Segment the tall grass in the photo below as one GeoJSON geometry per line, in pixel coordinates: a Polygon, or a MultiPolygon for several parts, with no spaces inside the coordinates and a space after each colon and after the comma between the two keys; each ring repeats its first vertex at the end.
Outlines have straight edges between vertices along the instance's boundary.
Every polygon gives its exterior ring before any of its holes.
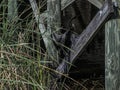
{"type": "Polygon", "coordinates": [[[4,0],[2,0],[0,4],[0,90],[47,90],[48,86],[47,84],[49,79],[48,76],[49,73],[46,72],[47,68],[46,70],[45,64],[49,63],[47,60],[47,53],[44,52],[40,45],[42,39],[39,31],[37,27],[36,26],[34,18],[32,18],[32,13],[29,13],[25,18],[21,20],[19,17],[30,9],[30,7],[22,11],[19,15],[14,17],[10,22],[8,19],[8,11],[7,13],[8,7],[8,3],[4,0]]]}
{"type": "MultiPolygon", "coordinates": [[[[33,16],[30,4],[23,10],[20,12],[15,13],[14,16],[8,16],[13,14],[14,13],[10,14],[8,11],[8,3],[6,0],[2,0],[0,3],[0,90],[49,90],[52,82],[52,88],[58,88],[55,90],[63,90],[62,86],[63,87],[66,88],[70,88],[63,82],[65,81],[64,79],[62,84],[61,81],[58,85],[58,82],[56,80],[51,77],[51,73],[61,74],[66,77],[75,82],[81,86],[83,86],[82,85],[71,78],[50,68],[45,65],[52,62],[49,61],[49,57],[47,53],[42,47],[44,47],[43,41],[41,37],[41,32],[40,34],[39,29],[35,22],[36,22],[34,16],[33,16]],[[21,20],[21,17],[25,17],[23,18],[21,20]],[[30,11],[31,9],[31,13],[30,11]]],[[[16,8],[20,8],[20,4],[24,4],[23,0],[17,0],[20,1],[16,8]]],[[[43,5],[45,2],[46,1],[43,1],[43,5]]],[[[68,90],[70,89],[66,89],[64,90],[68,90]]]]}

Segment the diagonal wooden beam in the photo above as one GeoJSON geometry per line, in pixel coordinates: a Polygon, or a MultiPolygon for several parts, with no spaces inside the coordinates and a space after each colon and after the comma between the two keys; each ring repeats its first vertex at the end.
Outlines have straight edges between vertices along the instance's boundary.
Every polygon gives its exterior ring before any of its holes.
{"type": "Polygon", "coordinates": [[[102,8],[96,15],[87,27],[82,33],[79,38],[76,44],[75,45],[74,49],[73,47],[74,53],[71,53],[70,61],[73,62],[74,62],[74,61],[77,57],[83,50],[92,39],[94,35],[98,32],[101,26],[103,25],[110,14],[113,13],[114,9],[113,10],[113,5],[111,1],[106,1],[102,8]]]}
{"type": "MultiPolygon", "coordinates": [[[[76,44],[75,43],[73,48],[74,52],[71,52],[70,57],[70,63],[73,64],[78,57],[89,43],[95,35],[99,30],[102,25],[103,25],[110,14],[113,13],[114,9],[113,11],[113,6],[111,2],[111,1],[106,2],[108,1],[106,1],[102,8],[100,10],[93,19],[87,27],[82,33],[79,37],[76,44]]],[[[66,70],[62,70],[67,68],[64,67],[66,63],[67,64],[69,64],[64,61],[59,65],[59,66],[57,69],[60,73],[69,73],[67,72],[63,72],[66,70]],[[62,67],[63,69],[59,69],[62,67]]],[[[68,69],[67,71],[69,71],[68,69]]],[[[60,76],[59,77],[60,79],[60,76]]]]}

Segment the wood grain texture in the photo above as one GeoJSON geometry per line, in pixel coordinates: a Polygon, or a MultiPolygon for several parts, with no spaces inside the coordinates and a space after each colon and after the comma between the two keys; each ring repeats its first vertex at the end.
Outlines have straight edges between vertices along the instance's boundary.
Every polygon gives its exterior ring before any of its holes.
{"type": "MultiPolygon", "coordinates": [[[[57,52],[56,48],[51,38],[51,31],[50,30],[46,30],[46,28],[44,24],[44,20],[45,18],[43,13],[40,17],[40,15],[39,10],[37,4],[35,0],[29,0],[33,11],[33,13],[35,17],[37,24],[38,22],[39,29],[41,34],[46,48],[49,55],[52,59],[56,60],[57,56],[56,53],[57,55],[56,51],[57,52]]],[[[57,67],[57,61],[55,65],[54,67],[57,67]]]]}
{"type": "Polygon", "coordinates": [[[73,48],[74,52],[70,54],[72,55],[71,56],[70,61],[73,62],[77,59],[78,55],[80,55],[80,54],[86,46],[91,40],[93,37],[98,31],[103,23],[105,23],[105,21],[108,17],[113,11],[113,8],[111,4],[113,3],[108,2],[110,3],[105,3],[103,7],[96,15],[87,27],[82,33],[79,38],[76,44],[74,44],[73,48]]]}
{"type": "MultiPolygon", "coordinates": [[[[105,90],[120,90],[120,18],[115,17],[118,19],[116,19],[110,20],[110,21],[106,23],[105,30],[105,90]]],[[[118,4],[119,8],[120,6],[120,0],[112,0],[113,2],[118,4]]],[[[116,14],[120,14],[120,10],[118,8],[118,13],[116,14]]],[[[118,16],[120,15],[115,15],[118,16]]]]}
{"type": "Polygon", "coordinates": [[[115,19],[117,20],[113,19],[115,20],[110,20],[110,21],[106,23],[105,32],[105,82],[106,90],[120,90],[120,19],[115,19]]]}
{"type": "Polygon", "coordinates": [[[61,26],[61,5],[59,4],[61,4],[60,0],[47,0],[47,15],[48,13],[47,22],[47,26],[48,24],[47,29],[51,31],[51,34],[56,31],[56,29],[60,28],[61,26]]]}
{"type": "MultiPolygon", "coordinates": [[[[109,0],[109,2],[106,2],[103,6],[102,8],[96,15],[87,27],[81,34],[78,39],[76,43],[74,43],[72,48],[74,52],[71,52],[70,57],[70,63],[72,63],[73,64],[78,57],[83,51],[88,44],[93,38],[95,35],[99,30],[102,25],[103,25],[110,14],[113,13],[113,9],[112,4],[109,0]]],[[[58,70],[61,70],[58,72],[65,73],[61,71],[64,71],[59,69],[59,68],[64,67],[65,64],[61,63],[63,64],[61,64],[58,66],[58,70]]]]}
{"type": "MultiPolygon", "coordinates": [[[[63,10],[74,2],[76,0],[61,0],[61,12],[63,10]]],[[[43,17],[47,17],[48,13],[47,15],[47,10],[45,11],[41,14],[40,13],[40,17],[45,16],[43,17]]],[[[56,0],[52,0],[54,1],[56,0]]],[[[49,1],[50,0],[48,0],[48,1],[49,1]]]]}
{"type": "MultiPolygon", "coordinates": [[[[59,32],[61,25],[61,0],[47,0],[47,15],[48,13],[47,20],[47,33],[48,31],[51,36],[55,33],[59,33],[59,32]]],[[[54,68],[58,66],[59,62],[58,59],[59,61],[58,56],[58,52],[55,48],[54,51],[50,52],[50,55],[52,55],[53,59],[54,60],[52,64],[53,64],[52,67],[54,67],[54,68]],[[56,63],[58,64],[55,64],[56,63]]],[[[49,48],[50,46],[49,50],[50,48],[49,52],[52,48],[53,50],[53,45],[51,44],[49,44],[49,48]]]]}

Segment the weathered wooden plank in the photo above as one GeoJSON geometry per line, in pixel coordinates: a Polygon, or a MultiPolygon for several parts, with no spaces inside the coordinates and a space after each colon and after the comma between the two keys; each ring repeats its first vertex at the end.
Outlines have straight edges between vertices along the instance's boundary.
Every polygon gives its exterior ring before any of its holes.
{"type": "MultiPolygon", "coordinates": [[[[82,52],[84,49],[92,39],[94,35],[98,32],[100,28],[107,18],[113,11],[113,7],[111,1],[109,1],[105,3],[102,8],[96,15],[87,27],[82,33],[79,37],[77,43],[73,45],[75,46],[73,48],[74,52],[71,52],[70,57],[70,63],[74,63],[77,58],[82,52]]],[[[65,62],[61,64],[60,64],[58,68],[57,69],[58,71],[59,69],[59,72],[63,73],[65,72],[61,72],[65,70],[60,70],[59,68],[64,67],[65,63],[65,62]]]]}
{"type": "MultiPolygon", "coordinates": [[[[47,33],[48,31],[50,35],[54,34],[55,33],[59,33],[59,32],[61,25],[61,0],[47,0],[47,15],[48,13],[47,20],[47,33]]],[[[54,57],[55,62],[59,63],[58,55],[58,51],[56,50],[55,50],[51,53],[54,57]]],[[[58,66],[54,64],[54,63],[53,61],[52,66],[56,67],[58,66]]],[[[49,47],[52,48],[53,46],[52,47],[50,43],[49,47]]]]}
{"type": "MultiPolygon", "coordinates": [[[[39,29],[41,33],[43,40],[45,44],[45,46],[49,55],[49,57],[50,55],[52,59],[56,60],[56,56],[57,58],[56,53],[57,51],[55,46],[54,45],[54,44],[51,38],[51,33],[48,29],[47,31],[46,28],[44,24],[44,21],[45,17],[43,15],[45,14],[42,14],[42,16],[40,16],[39,10],[37,6],[36,0],[29,0],[32,8],[33,10],[33,12],[35,16],[35,18],[39,26],[39,29]]],[[[55,67],[57,66],[56,64],[55,67]]]]}
{"type": "MultiPolygon", "coordinates": [[[[44,23],[44,18],[45,20],[47,16],[48,17],[49,14],[48,14],[46,10],[45,12],[41,14],[39,13],[39,9],[38,8],[35,0],[29,0],[33,10],[33,12],[35,16],[36,21],[39,23],[39,28],[43,38],[43,40],[47,49],[49,50],[47,51],[53,55],[49,55],[51,56],[54,57],[52,56],[56,56],[58,55],[54,55],[54,51],[56,54],[57,51],[52,41],[53,40],[48,40],[51,39],[50,34],[51,36],[51,31],[50,30],[46,32],[46,29],[44,23]],[[51,46],[53,47],[50,47],[51,46]]],[[[61,5],[61,10],[62,10],[71,4],[72,4],[72,2],[76,1],[74,0],[62,0],[61,5]]]]}
{"type": "Polygon", "coordinates": [[[96,33],[97,31],[98,33],[98,31],[103,23],[104,23],[108,16],[112,13],[113,13],[113,7],[111,2],[109,0],[109,3],[106,2],[103,7],[96,15],[87,27],[82,33],[79,38],[73,49],[74,51],[75,52],[71,53],[71,59],[70,57],[71,60],[69,61],[73,62],[81,52],[86,46],[96,33]]]}
{"type": "MultiPolygon", "coordinates": [[[[116,9],[117,11],[116,12],[118,11],[119,12],[115,14],[119,14],[114,17],[117,19],[110,20],[110,21],[106,23],[105,30],[105,90],[120,90],[120,18],[116,17],[119,16],[120,12],[120,10],[117,10],[117,8],[116,9]]],[[[120,6],[119,2],[120,4],[120,0],[112,0],[114,3],[116,7],[119,7],[120,6]],[[117,5],[119,6],[116,6],[117,5]]]]}
{"type": "Polygon", "coordinates": [[[110,20],[110,21],[106,23],[105,32],[105,83],[106,89],[104,90],[120,90],[120,19],[113,19],[115,20],[110,20]]]}
{"type": "MultiPolygon", "coordinates": [[[[76,0],[62,0],[61,3],[61,10],[63,10],[74,2],[76,0]]],[[[40,13],[40,17],[45,16],[43,17],[47,17],[47,10],[45,11],[41,14],[40,13]]]]}
{"type": "Polygon", "coordinates": [[[56,31],[57,31],[57,28],[58,30],[61,26],[61,4],[60,6],[61,2],[60,0],[47,0],[47,15],[48,13],[47,22],[47,30],[51,31],[51,34],[56,31]]]}
{"type": "MultiPolygon", "coordinates": [[[[74,2],[76,0],[61,0],[61,10],[63,10],[74,2]]],[[[103,4],[101,4],[105,1],[103,0],[96,0],[98,1],[94,0],[87,0],[98,8],[100,9],[101,8],[103,4]]],[[[42,16],[47,17],[47,11],[44,11],[40,16],[40,17],[44,17],[42,16]]]]}

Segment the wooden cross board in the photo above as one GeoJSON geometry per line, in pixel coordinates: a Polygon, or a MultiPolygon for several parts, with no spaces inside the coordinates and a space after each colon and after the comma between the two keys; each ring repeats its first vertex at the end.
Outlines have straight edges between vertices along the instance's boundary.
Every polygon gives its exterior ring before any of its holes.
{"type": "MultiPolygon", "coordinates": [[[[109,0],[105,2],[101,9],[100,9],[96,15],[87,27],[81,34],[82,35],[80,35],[78,40],[73,48],[73,51],[75,52],[71,52],[70,55],[70,63],[73,64],[78,57],[89,43],[95,35],[105,23],[108,19],[113,12],[114,14],[114,11],[113,4],[111,0],[109,0]]],[[[60,73],[66,73],[64,72],[60,69],[59,68],[63,67],[61,66],[66,64],[64,64],[63,63],[59,65],[57,69],[60,73]]],[[[65,69],[64,65],[63,68],[65,69]]],[[[64,60],[63,62],[65,63],[64,60]]]]}

